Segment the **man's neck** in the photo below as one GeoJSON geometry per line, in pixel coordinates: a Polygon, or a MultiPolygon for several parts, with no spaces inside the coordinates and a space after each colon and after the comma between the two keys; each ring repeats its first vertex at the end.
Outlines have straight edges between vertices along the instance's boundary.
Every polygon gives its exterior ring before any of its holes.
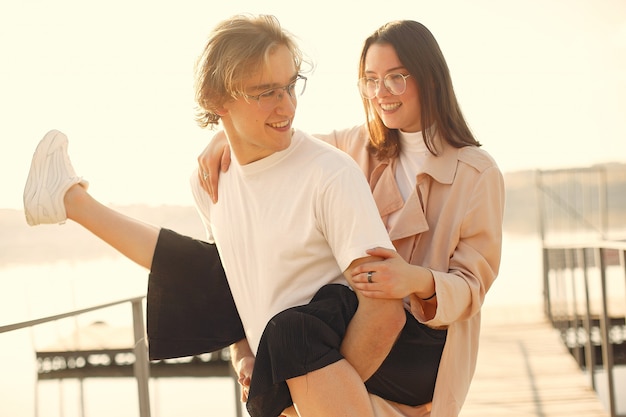
{"type": "Polygon", "coordinates": [[[238,146],[231,141],[231,150],[237,161],[239,165],[243,166],[260,160],[266,158],[274,153],[276,153],[266,149],[256,148],[248,146],[238,146]]]}
{"type": "MultiPolygon", "coordinates": [[[[229,135],[227,130],[225,130],[231,149],[232,154],[234,155],[239,165],[243,166],[260,160],[268,157],[277,152],[285,150],[291,143],[291,139],[285,143],[287,144],[284,148],[274,149],[253,145],[251,141],[244,140],[235,135],[229,135]]],[[[295,131],[292,129],[289,136],[292,137],[295,131]]]]}

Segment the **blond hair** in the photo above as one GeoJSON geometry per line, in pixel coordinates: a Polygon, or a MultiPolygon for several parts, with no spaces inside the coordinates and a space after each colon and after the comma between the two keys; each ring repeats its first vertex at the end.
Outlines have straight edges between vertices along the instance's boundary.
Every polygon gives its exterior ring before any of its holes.
{"type": "Polygon", "coordinates": [[[217,111],[226,101],[244,95],[243,82],[249,76],[263,69],[267,62],[270,54],[279,46],[286,46],[293,55],[296,71],[300,71],[303,60],[303,55],[292,35],[282,28],[276,17],[269,15],[237,15],[218,24],[211,33],[203,52],[196,63],[195,80],[195,97],[197,105],[196,121],[203,128],[218,124],[220,117],[217,111]]]}

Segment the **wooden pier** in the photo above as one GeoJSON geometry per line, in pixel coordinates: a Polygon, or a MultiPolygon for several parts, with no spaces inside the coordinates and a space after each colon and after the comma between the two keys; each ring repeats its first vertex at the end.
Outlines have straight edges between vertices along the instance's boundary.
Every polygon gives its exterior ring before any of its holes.
{"type": "Polygon", "coordinates": [[[575,360],[561,340],[558,332],[543,315],[541,305],[524,308],[484,307],[483,322],[477,368],[468,398],[459,417],[608,417],[609,413],[604,407],[590,384],[589,378],[580,369],[575,360]]]}
{"type": "MultiPolygon", "coordinates": [[[[561,339],[559,332],[545,316],[540,302],[526,307],[484,306],[482,328],[476,373],[460,417],[609,417],[610,415],[591,386],[590,379],[581,369],[561,339]]],[[[132,329],[116,329],[124,332],[115,336],[104,323],[96,323],[82,331],[80,339],[85,346],[68,348],[77,337],[73,336],[62,342],[64,348],[45,349],[37,352],[40,380],[70,378],[132,376],[133,360],[116,362],[122,352],[122,360],[132,354],[132,329]],[[108,357],[92,366],[87,356],[108,357]],[[105,343],[110,348],[104,349],[101,345],[105,343]],[[121,340],[117,346],[114,342],[117,338],[121,340]]],[[[206,377],[211,376],[231,377],[228,361],[210,357],[186,363],[152,363],[150,372],[153,377],[186,376],[206,377]]],[[[244,415],[236,397],[234,401],[238,405],[236,415],[244,415]]]]}
{"type": "MultiPolygon", "coordinates": [[[[484,307],[482,332],[476,373],[466,403],[459,417],[609,417],[610,414],[602,404],[591,386],[589,378],[580,369],[560,337],[559,331],[552,326],[539,304],[523,308],[484,307]]],[[[45,364],[59,364],[59,360],[47,361],[56,352],[38,352],[40,379],[65,377],[80,378],[86,375],[64,374],[72,370],[63,365],[54,371],[45,364]]],[[[59,318],[55,316],[30,322],[0,327],[0,333],[59,318]]],[[[195,362],[194,376],[216,375],[216,369],[209,370],[207,364],[195,362]]],[[[154,373],[161,377],[171,375],[155,369],[154,373]]],[[[66,363],[79,363],[73,355],[66,363]]],[[[219,376],[226,376],[223,365],[218,372],[219,376]]],[[[149,410],[142,410],[143,415],[150,416],[149,410]]],[[[131,365],[131,361],[120,365],[131,365]]],[[[127,369],[123,375],[131,374],[127,369]]],[[[239,407],[237,415],[243,412],[239,407]]],[[[139,385],[145,388],[147,384],[139,385]]],[[[234,401],[230,398],[224,401],[234,401]]]]}

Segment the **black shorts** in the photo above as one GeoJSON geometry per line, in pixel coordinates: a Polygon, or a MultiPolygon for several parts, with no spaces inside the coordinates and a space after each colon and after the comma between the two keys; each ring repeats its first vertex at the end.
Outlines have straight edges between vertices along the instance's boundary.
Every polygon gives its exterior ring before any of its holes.
{"type": "MultiPolygon", "coordinates": [[[[151,360],[191,355],[218,350],[244,338],[245,334],[217,253],[215,246],[176,234],[164,228],[160,234],[154,256],[148,289],[147,325],[151,360]]],[[[339,349],[347,327],[358,306],[357,296],[345,285],[333,284],[322,287],[308,305],[293,307],[278,314],[268,322],[258,348],[247,406],[251,416],[277,416],[292,403],[286,380],[320,369],[342,359],[339,349]]],[[[420,323],[408,311],[406,324],[387,358],[376,372],[366,383],[368,391],[383,398],[408,405],[420,405],[432,401],[437,372],[446,336],[446,331],[432,329],[420,323]]]]}

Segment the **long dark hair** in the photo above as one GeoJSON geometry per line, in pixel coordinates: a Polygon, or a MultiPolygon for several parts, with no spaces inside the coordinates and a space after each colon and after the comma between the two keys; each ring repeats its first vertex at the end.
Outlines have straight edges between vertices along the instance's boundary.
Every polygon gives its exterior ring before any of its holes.
{"type": "MultiPolygon", "coordinates": [[[[408,20],[390,22],[382,26],[366,39],[361,54],[359,68],[359,78],[365,76],[365,58],[370,47],[374,44],[389,44],[394,48],[401,62],[418,84],[422,129],[426,145],[433,155],[439,154],[433,139],[437,134],[454,147],[459,148],[466,146],[482,146],[475,138],[464,118],[455,95],[448,67],[439,45],[430,31],[419,22],[408,20]]],[[[399,130],[386,127],[367,99],[363,100],[370,137],[369,150],[379,159],[396,157],[400,151],[399,130]]]]}

